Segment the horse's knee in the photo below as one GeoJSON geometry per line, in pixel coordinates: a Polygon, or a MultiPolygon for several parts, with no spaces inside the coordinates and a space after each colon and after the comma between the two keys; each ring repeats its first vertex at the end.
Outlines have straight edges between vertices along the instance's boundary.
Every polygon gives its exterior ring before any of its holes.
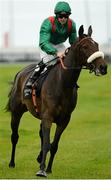
{"type": "Polygon", "coordinates": [[[12,133],[11,138],[12,145],[13,144],[17,144],[19,136],[20,135],[12,133]]]}
{"type": "Polygon", "coordinates": [[[51,148],[50,142],[49,144],[48,144],[49,143],[43,145],[43,150],[46,154],[51,148]]]}
{"type": "Polygon", "coordinates": [[[46,154],[50,151],[51,146],[50,143],[47,143],[43,145],[43,153],[46,154]]]}

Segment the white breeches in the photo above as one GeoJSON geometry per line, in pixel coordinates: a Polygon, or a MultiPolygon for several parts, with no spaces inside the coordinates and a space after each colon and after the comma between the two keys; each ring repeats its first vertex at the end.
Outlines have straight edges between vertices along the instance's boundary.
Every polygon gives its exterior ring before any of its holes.
{"type": "MultiPolygon", "coordinates": [[[[43,62],[46,63],[50,61],[51,61],[49,64],[50,65],[54,65],[55,64],[57,60],[52,61],[51,60],[57,57],[55,56],[57,55],[50,55],[40,49],[40,58],[43,59],[43,62]]],[[[58,52],[64,52],[66,48],[64,44],[62,42],[61,44],[55,45],[52,44],[53,47],[57,49],[58,52]]]]}

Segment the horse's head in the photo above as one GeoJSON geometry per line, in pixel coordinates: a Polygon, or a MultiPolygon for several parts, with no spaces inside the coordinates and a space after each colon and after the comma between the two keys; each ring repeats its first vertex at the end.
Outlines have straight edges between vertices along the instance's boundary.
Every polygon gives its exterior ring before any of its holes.
{"type": "Polygon", "coordinates": [[[73,44],[71,48],[74,48],[75,54],[78,54],[77,57],[79,61],[79,64],[82,66],[87,66],[85,67],[91,71],[89,72],[93,72],[96,74],[94,75],[100,76],[98,75],[103,75],[107,74],[107,65],[104,59],[104,53],[100,51],[99,52],[99,47],[97,42],[95,42],[91,37],[92,33],[92,29],[91,25],[88,29],[88,33],[86,34],[84,34],[84,30],[83,26],[84,25],[80,26],[78,34],[79,34],[79,37],[76,43],[73,44]]]}

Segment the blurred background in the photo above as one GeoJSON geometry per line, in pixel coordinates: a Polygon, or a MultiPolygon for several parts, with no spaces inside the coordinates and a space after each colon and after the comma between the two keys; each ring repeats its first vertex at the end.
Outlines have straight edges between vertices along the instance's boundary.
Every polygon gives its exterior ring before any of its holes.
{"type": "MultiPolygon", "coordinates": [[[[36,156],[40,148],[39,133],[39,124],[31,114],[29,113],[24,114],[23,118],[20,125],[19,133],[20,137],[17,149],[16,159],[17,165],[15,169],[10,169],[8,166],[11,149],[10,137],[11,133],[10,122],[10,113],[6,113],[5,109],[8,99],[8,95],[15,75],[28,64],[39,61],[39,51],[38,47],[39,41],[39,32],[42,21],[49,16],[53,15],[54,9],[57,2],[63,0],[0,0],[0,88],[0,163],[0,179],[35,179],[35,173],[39,168],[39,164],[36,164],[36,156]]],[[[82,70],[78,84],[80,87],[78,90],[78,101],[76,109],[72,115],[72,119],[62,136],[60,144],[60,148],[55,160],[53,174],[49,175],[49,179],[111,179],[111,72],[111,65],[108,65],[108,74],[105,76],[97,77],[89,73],[85,70],[82,70]]],[[[93,31],[92,37],[99,43],[101,49],[105,54],[107,60],[111,63],[111,0],[64,0],[69,3],[72,9],[71,17],[76,23],[77,29],[78,31],[80,25],[84,25],[85,33],[90,25],[92,25],[93,31]]],[[[55,126],[53,126],[51,139],[53,137],[55,126]]],[[[69,46],[68,41],[65,45],[69,46]]]]}
{"type": "MultiPolygon", "coordinates": [[[[28,62],[37,61],[39,58],[39,51],[38,47],[39,41],[39,32],[41,24],[45,18],[54,14],[54,8],[56,4],[59,0],[0,0],[0,62],[4,63],[10,62],[8,63],[17,62],[28,62]]],[[[93,32],[93,36],[94,40],[100,44],[100,48],[105,54],[109,62],[111,61],[111,0],[68,0],[67,2],[71,5],[72,11],[71,17],[76,23],[77,29],[78,31],[79,27],[82,23],[87,34],[87,28],[92,24],[93,32]]],[[[69,42],[66,42],[67,47],[69,42]]]]}

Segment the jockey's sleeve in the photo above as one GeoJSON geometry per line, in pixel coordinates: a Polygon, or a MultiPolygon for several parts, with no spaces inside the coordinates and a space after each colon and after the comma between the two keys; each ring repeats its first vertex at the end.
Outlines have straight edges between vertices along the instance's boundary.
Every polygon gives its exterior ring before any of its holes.
{"type": "Polygon", "coordinates": [[[72,44],[74,43],[77,38],[77,34],[76,25],[74,21],[72,21],[72,29],[71,33],[69,37],[69,43],[72,44]]]}
{"type": "Polygon", "coordinates": [[[50,42],[51,36],[52,28],[51,24],[48,19],[45,19],[42,24],[40,30],[39,44],[40,48],[48,54],[52,54],[52,55],[56,54],[57,50],[54,48],[50,42]]]}

